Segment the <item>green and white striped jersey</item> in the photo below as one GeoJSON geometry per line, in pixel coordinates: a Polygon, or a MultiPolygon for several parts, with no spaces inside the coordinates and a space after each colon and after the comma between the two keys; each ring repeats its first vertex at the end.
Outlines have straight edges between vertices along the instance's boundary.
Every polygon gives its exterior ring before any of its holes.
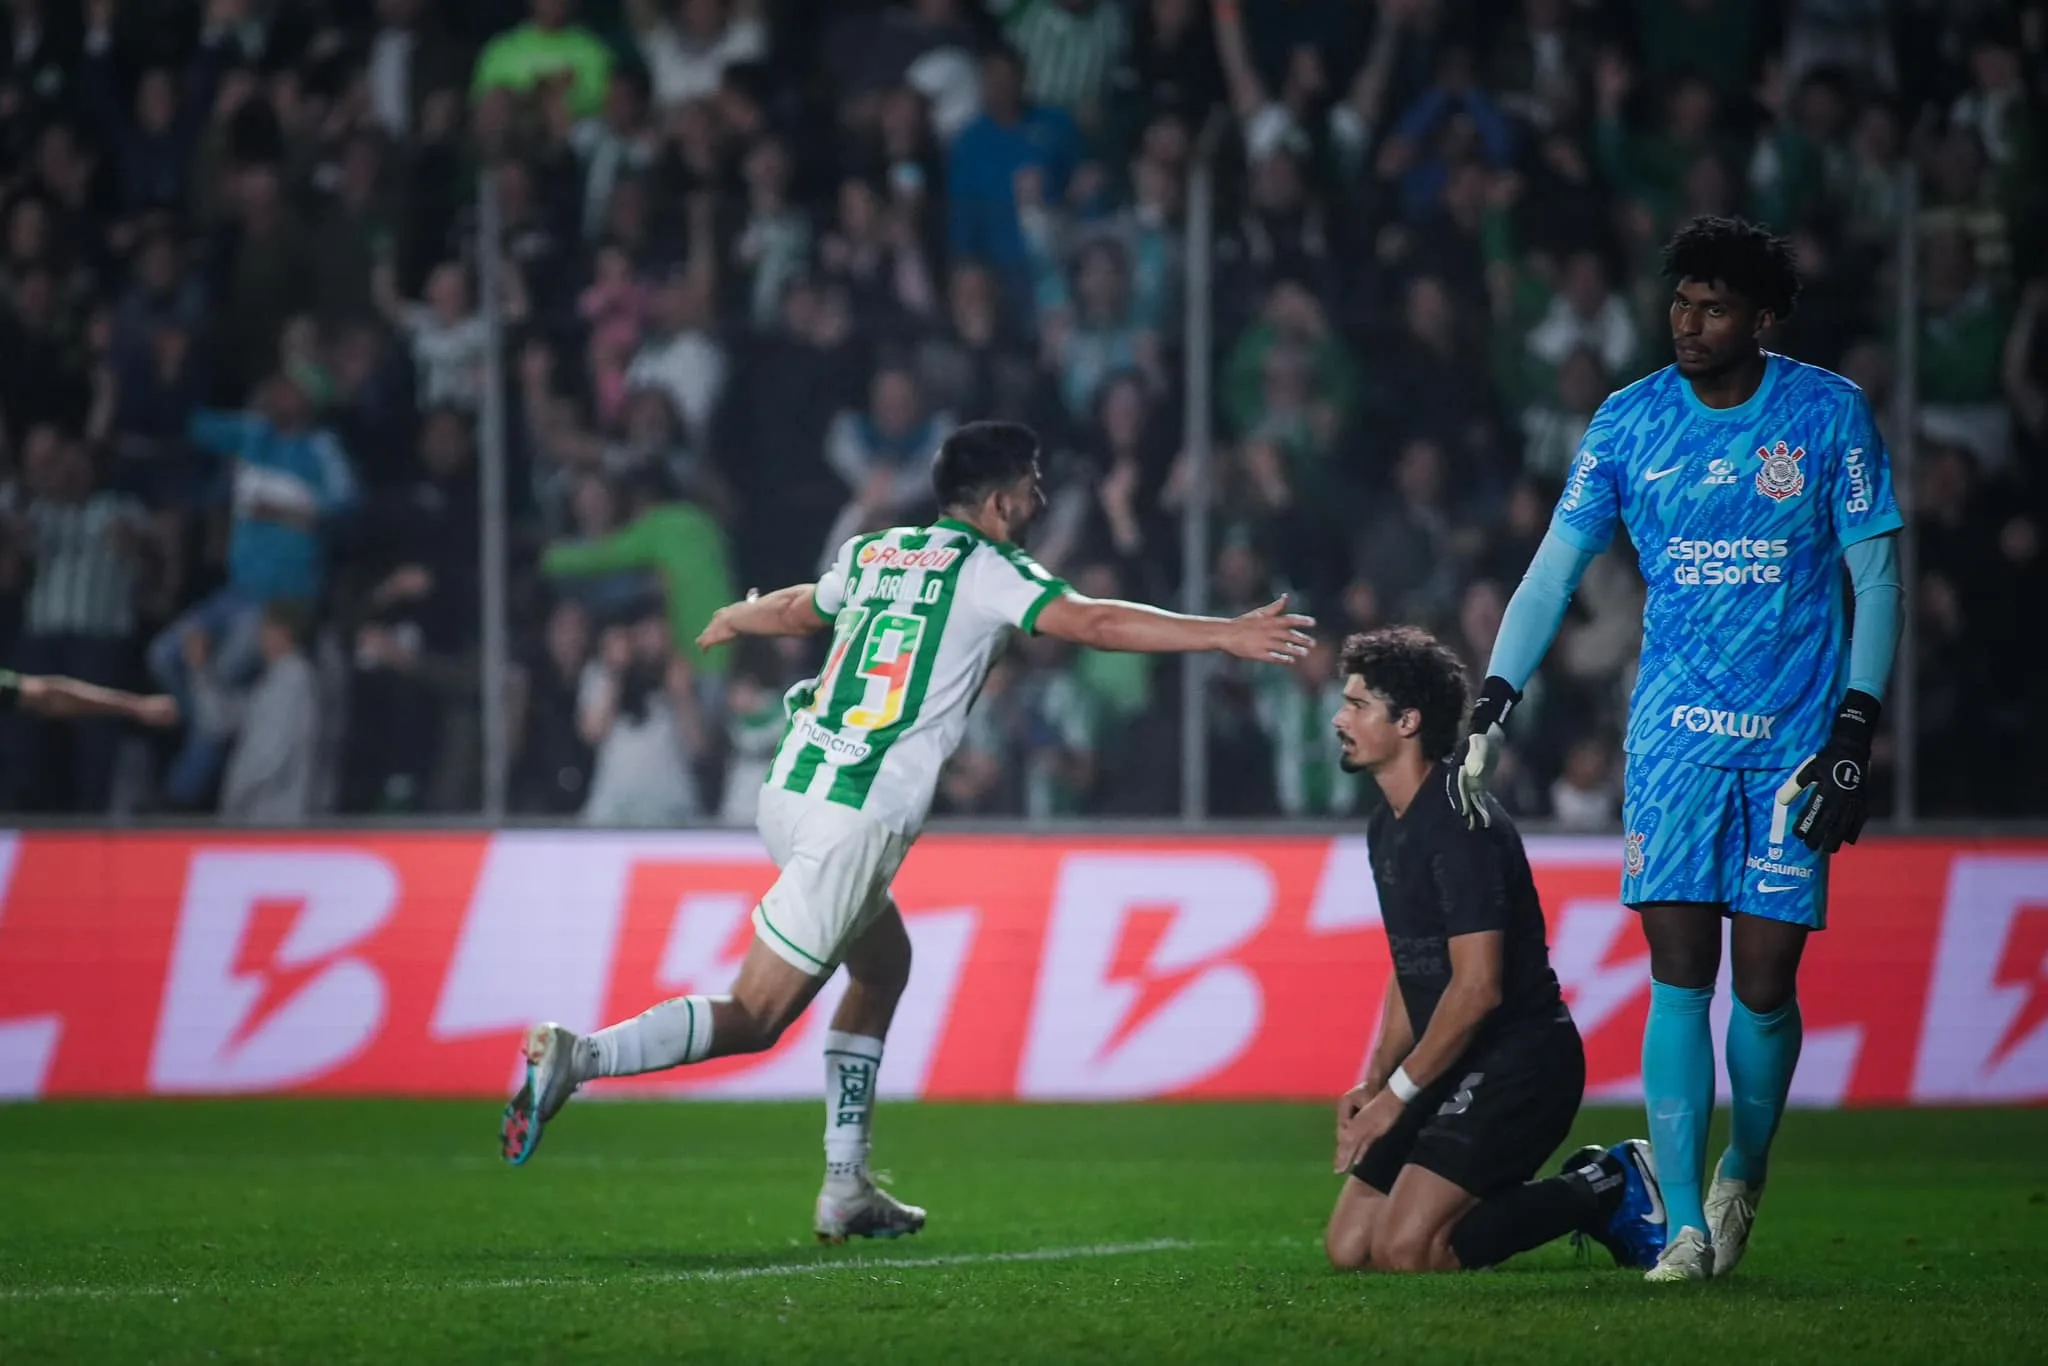
{"type": "Polygon", "coordinates": [[[835,626],[826,664],[819,677],[790,690],[788,724],[765,784],[862,810],[901,834],[916,834],[929,810],[941,769],[962,739],[968,715],[1006,630],[1032,631],[1041,610],[1069,588],[1015,546],[993,541],[965,523],[948,517],[928,527],[903,527],[855,537],[844,545],[815,589],[814,608],[835,626]]]}

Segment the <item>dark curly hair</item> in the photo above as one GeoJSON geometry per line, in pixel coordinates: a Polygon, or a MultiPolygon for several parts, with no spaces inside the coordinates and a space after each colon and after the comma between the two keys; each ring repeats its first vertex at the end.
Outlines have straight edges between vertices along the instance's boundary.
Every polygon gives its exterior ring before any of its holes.
{"type": "Polygon", "coordinates": [[[1662,273],[1675,284],[1688,279],[1711,283],[1720,282],[1761,309],[1770,310],[1781,323],[1792,314],[1801,288],[1792,244],[1761,226],[1738,217],[1702,216],[1693,218],[1677,230],[1662,251],[1662,273]]]}
{"type": "Polygon", "coordinates": [[[1422,716],[1418,737],[1424,756],[1435,762],[1449,756],[1456,744],[1468,703],[1464,666],[1457,656],[1429,632],[1413,626],[1394,626],[1351,636],[1344,643],[1341,657],[1344,674],[1361,676],[1367,688],[1387,696],[1396,711],[1415,710],[1422,716]]]}

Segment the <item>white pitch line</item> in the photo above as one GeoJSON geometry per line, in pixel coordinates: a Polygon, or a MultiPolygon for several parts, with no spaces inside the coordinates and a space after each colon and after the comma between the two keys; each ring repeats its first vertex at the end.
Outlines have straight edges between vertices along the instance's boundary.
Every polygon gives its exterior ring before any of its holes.
{"type": "MultiPolygon", "coordinates": [[[[385,1291],[414,1288],[446,1292],[512,1290],[568,1286],[599,1288],[621,1284],[648,1285],[727,1282],[846,1273],[1082,1260],[1191,1249],[1200,1244],[1185,1240],[1164,1238],[1139,1242],[1096,1244],[1002,1252],[962,1253],[912,1258],[850,1257],[809,1262],[773,1263],[738,1267],[652,1271],[598,1278],[527,1277],[373,1288],[385,1291]]],[[[278,1287],[215,1285],[202,1288],[137,1285],[53,1285],[0,1288],[0,1301],[75,1299],[179,1298],[250,1293],[278,1287]]]]}
{"type": "Polygon", "coordinates": [[[450,1283],[444,1290],[526,1289],[568,1285],[655,1284],[738,1281],[777,1277],[792,1277],[848,1272],[1062,1261],[1123,1256],[1193,1248],[1195,1243],[1177,1239],[1157,1239],[1140,1242],[1086,1245],[1003,1252],[949,1254],[918,1258],[851,1257],[811,1262],[774,1263],[742,1267],[692,1269],[608,1277],[600,1281],[576,1278],[538,1277],[450,1283]]]}

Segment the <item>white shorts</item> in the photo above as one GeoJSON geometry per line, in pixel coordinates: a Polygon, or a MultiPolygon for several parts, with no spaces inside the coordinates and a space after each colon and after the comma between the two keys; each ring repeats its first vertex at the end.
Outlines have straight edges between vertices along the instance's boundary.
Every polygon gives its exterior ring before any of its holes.
{"type": "Polygon", "coordinates": [[[872,816],[843,805],[773,787],[762,788],[755,823],[780,874],[752,914],[759,939],[793,966],[813,976],[828,976],[858,937],[890,906],[889,885],[911,847],[912,839],[893,831],[872,816]]]}

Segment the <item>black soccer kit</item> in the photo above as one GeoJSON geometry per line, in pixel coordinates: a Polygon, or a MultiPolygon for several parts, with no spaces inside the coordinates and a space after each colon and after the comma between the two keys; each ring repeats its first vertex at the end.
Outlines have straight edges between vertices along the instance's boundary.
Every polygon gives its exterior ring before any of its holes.
{"type": "Polygon", "coordinates": [[[1495,931],[1503,933],[1502,997],[1462,1056],[1407,1106],[1404,1115],[1358,1162],[1351,1174],[1381,1192],[1390,1191],[1402,1165],[1418,1164],[1483,1199],[1529,1180],[1564,1139],[1577,1115],[1585,1083],[1584,1049],[1549,962],[1541,906],[1521,839],[1508,815],[1490,795],[1484,797],[1490,822],[1470,830],[1457,804],[1454,773],[1439,764],[1400,818],[1382,804],[1368,821],[1370,855],[1396,983],[1419,1042],[1452,976],[1447,940],[1462,934],[1495,931]]]}

